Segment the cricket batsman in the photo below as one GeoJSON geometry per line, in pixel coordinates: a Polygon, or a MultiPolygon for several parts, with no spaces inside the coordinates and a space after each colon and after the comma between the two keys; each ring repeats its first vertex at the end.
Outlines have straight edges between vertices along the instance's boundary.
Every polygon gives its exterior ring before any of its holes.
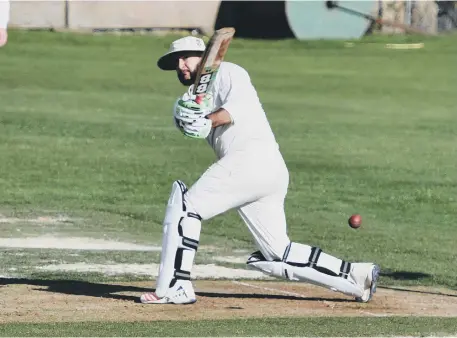
{"type": "Polygon", "coordinates": [[[10,1],[8,0],[0,0],[0,47],[3,47],[7,42],[8,35],[7,32],[7,26],[9,21],[10,5],[10,1]]]}
{"type": "Polygon", "coordinates": [[[204,41],[194,36],[188,36],[174,41],[166,54],[158,60],[158,67],[165,71],[176,71],[179,81],[185,86],[190,86],[189,90],[175,102],[173,113],[176,127],[186,136],[205,139],[214,150],[217,159],[189,189],[180,179],[173,182],[163,222],[163,240],[159,271],[155,292],[144,293],[140,299],[143,304],[187,304],[197,302],[191,279],[191,272],[199,242],[202,222],[235,208],[252,235],[258,250],[247,259],[247,266],[272,276],[316,285],[354,297],[358,302],[368,302],[372,298],[380,272],[379,266],[373,263],[359,263],[346,261],[324,252],[318,247],[292,241],[288,236],[284,204],[289,182],[288,170],[256,91],[246,70],[234,63],[222,62],[215,78],[214,83],[204,100],[198,104],[192,92],[192,85],[195,81],[197,69],[205,49],[204,41]]]}

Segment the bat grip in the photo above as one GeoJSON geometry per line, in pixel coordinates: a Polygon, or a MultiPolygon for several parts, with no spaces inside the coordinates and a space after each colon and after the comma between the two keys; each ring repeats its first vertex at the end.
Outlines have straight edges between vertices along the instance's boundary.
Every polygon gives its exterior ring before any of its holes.
{"type": "Polygon", "coordinates": [[[197,94],[195,101],[197,104],[201,104],[203,101],[205,94],[199,94],[198,96],[197,94]]]}

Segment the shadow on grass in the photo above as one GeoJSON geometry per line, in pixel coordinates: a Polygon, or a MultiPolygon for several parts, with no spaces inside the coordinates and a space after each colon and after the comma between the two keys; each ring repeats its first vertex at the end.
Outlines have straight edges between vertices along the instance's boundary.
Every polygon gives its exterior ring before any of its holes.
{"type": "MultiPolygon", "coordinates": [[[[13,285],[27,285],[47,287],[47,289],[34,289],[38,291],[94,297],[98,297],[130,301],[139,302],[139,297],[141,293],[154,291],[153,288],[138,287],[134,286],[109,284],[72,280],[53,280],[37,279],[15,278],[0,278],[0,286],[13,285]],[[120,295],[119,292],[138,292],[137,296],[129,295],[120,295]]],[[[305,297],[286,295],[251,293],[250,294],[236,293],[202,292],[196,292],[197,296],[213,298],[228,298],[251,299],[266,299],[289,300],[320,301],[343,302],[355,302],[352,300],[331,298],[305,297]]]]}
{"type": "Polygon", "coordinates": [[[25,285],[40,286],[47,287],[47,289],[34,289],[39,291],[59,293],[73,295],[82,295],[94,297],[98,297],[125,300],[135,301],[139,298],[137,296],[121,295],[115,294],[119,292],[147,292],[151,289],[146,288],[124,285],[107,284],[73,280],[50,280],[38,279],[16,278],[0,278],[0,286],[5,285],[17,285],[21,284],[25,285]]]}
{"type": "MultiPolygon", "coordinates": [[[[154,288],[141,287],[126,285],[107,284],[73,280],[54,280],[38,279],[16,278],[0,278],[0,286],[15,285],[28,285],[46,287],[46,289],[35,289],[37,291],[94,297],[100,297],[128,301],[139,302],[139,297],[141,293],[154,291],[154,288]],[[126,295],[117,293],[134,292],[139,295],[126,295]]],[[[346,302],[354,302],[354,300],[341,298],[299,297],[301,296],[274,294],[252,293],[247,294],[241,293],[201,292],[196,292],[197,296],[213,298],[262,299],[292,300],[315,301],[346,302]]],[[[383,289],[404,292],[412,292],[416,293],[438,295],[452,297],[457,297],[457,295],[432,291],[411,289],[407,287],[403,288],[378,285],[378,289],[383,289]]],[[[387,272],[382,274],[382,276],[402,276],[395,279],[405,279],[408,277],[413,280],[430,277],[430,275],[418,273],[413,273],[397,272],[391,273],[387,272]]]]}
{"type": "MultiPolygon", "coordinates": [[[[386,270],[383,272],[381,272],[381,277],[386,277],[391,278],[395,280],[405,280],[414,281],[416,280],[432,278],[433,276],[429,274],[420,272],[400,271],[396,271],[386,270]]],[[[425,294],[438,295],[453,297],[457,297],[457,295],[438,292],[432,291],[420,290],[416,290],[408,288],[402,288],[386,286],[378,286],[378,288],[391,290],[403,292],[409,292],[425,294]]]]}
{"type": "Polygon", "coordinates": [[[397,280],[417,280],[421,279],[430,278],[432,277],[432,275],[420,272],[400,271],[393,271],[387,270],[381,272],[381,276],[384,277],[388,277],[397,280]]]}
{"type": "Polygon", "coordinates": [[[402,288],[386,286],[378,286],[378,289],[383,289],[396,291],[405,292],[418,293],[422,294],[437,295],[451,297],[457,297],[457,294],[451,294],[439,292],[422,290],[417,290],[406,288],[402,288]]]}
{"type": "Polygon", "coordinates": [[[268,299],[291,300],[316,301],[342,302],[340,303],[347,302],[351,303],[356,301],[355,300],[347,299],[328,298],[310,297],[306,297],[292,296],[282,295],[260,294],[225,294],[221,293],[201,292],[195,292],[199,296],[214,298],[232,298],[255,299],[268,299]]]}

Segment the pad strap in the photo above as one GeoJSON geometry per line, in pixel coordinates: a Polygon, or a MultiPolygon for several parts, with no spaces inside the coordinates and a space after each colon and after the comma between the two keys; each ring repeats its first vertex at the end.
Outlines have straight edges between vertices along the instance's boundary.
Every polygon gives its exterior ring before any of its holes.
{"type": "Polygon", "coordinates": [[[319,259],[320,254],[321,256],[322,251],[321,249],[317,247],[313,247],[310,254],[309,259],[308,257],[309,263],[309,267],[314,268],[315,268],[319,259]]]}
{"type": "Polygon", "coordinates": [[[347,279],[351,270],[351,263],[346,261],[342,261],[341,267],[340,270],[339,276],[345,279],[347,279]]]}

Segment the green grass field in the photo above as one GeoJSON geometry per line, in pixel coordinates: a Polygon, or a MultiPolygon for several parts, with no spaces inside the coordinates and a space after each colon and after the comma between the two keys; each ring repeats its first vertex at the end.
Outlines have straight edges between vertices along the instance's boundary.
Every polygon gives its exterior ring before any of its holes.
{"type": "MultiPolygon", "coordinates": [[[[315,42],[284,41],[270,42],[234,40],[225,59],[237,63],[248,70],[257,89],[290,171],[290,186],[286,204],[289,232],[292,240],[317,246],[334,255],[353,261],[376,261],[383,270],[380,286],[427,286],[457,289],[456,164],[457,136],[457,35],[431,38],[407,37],[366,37],[348,48],[343,41],[315,42]],[[384,43],[403,42],[425,42],[425,48],[416,50],[392,50],[384,48],[384,43]],[[363,228],[354,231],[347,226],[347,219],[354,212],[363,216],[363,228]]],[[[173,180],[180,179],[190,185],[216,159],[205,141],[185,138],[174,126],[171,117],[173,101],[186,90],[178,82],[174,73],[160,72],[155,63],[175,37],[123,36],[92,36],[61,33],[11,31],[9,44],[0,50],[0,215],[25,219],[41,215],[67,215],[75,221],[58,226],[8,222],[1,223],[3,238],[52,234],[64,236],[82,236],[127,241],[148,245],[160,245],[164,209],[173,180]]],[[[355,318],[263,319],[257,328],[250,322],[212,321],[192,323],[187,331],[166,324],[156,333],[161,335],[305,335],[339,336],[364,335],[457,334],[457,320],[436,318],[423,319],[355,318]]],[[[34,267],[54,261],[69,262],[82,260],[69,251],[8,248],[1,251],[0,275],[30,278],[69,278],[93,281],[110,281],[115,277],[89,273],[40,272],[34,267]]],[[[34,324],[8,323],[0,335],[142,335],[154,335],[148,328],[161,326],[155,323],[114,324],[34,324]]],[[[219,251],[229,255],[237,249],[254,251],[250,235],[236,213],[230,212],[203,223],[201,245],[219,247],[219,251]]],[[[88,252],[80,253],[86,262],[145,263],[157,259],[158,253],[130,252],[88,252]]],[[[212,262],[212,254],[198,253],[196,263],[212,262]]],[[[145,277],[126,275],[114,278],[123,281],[140,280],[145,277]]],[[[224,264],[239,267],[244,264],[224,264]]]]}

